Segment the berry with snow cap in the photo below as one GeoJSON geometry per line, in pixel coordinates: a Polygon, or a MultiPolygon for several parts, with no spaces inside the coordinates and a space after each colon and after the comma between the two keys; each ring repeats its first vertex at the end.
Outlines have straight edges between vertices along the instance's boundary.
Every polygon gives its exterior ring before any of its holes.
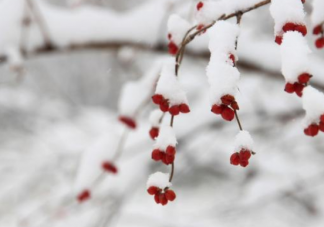
{"type": "Polygon", "coordinates": [[[240,131],[235,140],[235,152],[231,155],[230,160],[230,164],[235,165],[239,165],[243,167],[246,167],[249,163],[249,158],[250,160],[252,154],[254,154],[253,149],[253,142],[252,138],[248,132],[243,130],[244,131],[240,131]]]}

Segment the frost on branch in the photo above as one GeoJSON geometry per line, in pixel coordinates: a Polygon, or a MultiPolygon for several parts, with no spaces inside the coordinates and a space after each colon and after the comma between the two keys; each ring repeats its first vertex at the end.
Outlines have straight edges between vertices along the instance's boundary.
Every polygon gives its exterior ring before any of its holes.
{"type": "Polygon", "coordinates": [[[159,128],[162,120],[163,114],[163,112],[161,110],[157,109],[155,110],[153,110],[150,115],[149,120],[152,126],[149,133],[151,138],[154,139],[159,136],[159,128]]]}
{"type": "Polygon", "coordinates": [[[120,115],[119,120],[125,124],[130,128],[136,128],[136,116],[138,112],[149,99],[155,88],[156,80],[157,82],[161,69],[161,62],[157,61],[146,74],[145,76],[138,81],[133,82],[129,82],[124,85],[122,89],[121,94],[119,101],[119,113],[120,115]]]}
{"type": "Polygon", "coordinates": [[[188,30],[190,29],[191,25],[185,20],[179,16],[175,14],[174,14],[169,17],[169,18],[167,26],[168,28],[168,35],[169,43],[168,48],[169,46],[169,53],[173,55],[177,54],[179,47],[183,40],[188,30]]]}
{"type": "Polygon", "coordinates": [[[235,51],[236,40],[239,33],[239,28],[237,25],[224,21],[218,21],[208,32],[210,39],[209,44],[209,48],[211,52],[211,58],[206,70],[209,84],[210,84],[210,99],[212,107],[212,112],[216,114],[220,114],[225,120],[230,121],[234,119],[234,110],[238,110],[239,107],[235,99],[235,97],[237,90],[237,83],[240,77],[240,73],[235,66],[236,56],[236,49],[235,51]]]}
{"type": "Polygon", "coordinates": [[[175,148],[177,143],[176,137],[174,131],[172,127],[168,125],[163,125],[161,128],[160,132],[153,147],[154,149],[152,152],[152,159],[156,161],[161,161],[165,164],[167,165],[172,164],[175,158],[176,150],[175,148]]]}
{"type": "Polygon", "coordinates": [[[149,176],[147,183],[147,191],[150,195],[154,195],[154,199],[157,204],[165,205],[170,201],[174,201],[176,197],[176,195],[173,190],[168,189],[172,185],[169,181],[169,174],[158,172],[157,172],[149,176]]]}
{"type": "Polygon", "coordinates": [[[312,75],[309,72],[309,56],[308,56],[311,52],[304,37],[298,32],[287,32],[284,36],[282,44],[280,48],[281,53],[282,67],[282,72],[286,80],[286,84],[285,91],[289,93],[295,93],[301,97],[304,87],[306,87],[312,75]]]}
{"type": "Polygon", "coordinates": [[[161,111],[165,112],[169,111],[170,115],[177,115],[181,112],[182,113],[186,113],[190,112],[186,95],[182,89],[178,80],[178,78],[175,74],[175,68],[174,66],[175,62],[174,57],[170,59],[166,60],[163,66],[162,70],[161,75],[157,84],[155,94],[152,99],[154,103],[160,106],[161,111]]]}
{"type": "Polygon", "coordinates": [[[314,137],[318,134],[319,130],[323,132],[324,132],[324,94],[320,92],[314,88],[310,86],[308,86],[308,87],[304,89],[304,94],[302,99],[303,103],[303,107],[306,112],[306,115],[303,122],[304,128],[304,132],[306,135],[314,137]]]}
{"type": "Polygon", "coordinates": [[[276,37],[276,42],[280,45],[282,41],[283,33],[290,31],[295,31],[300,32],[304,37],[307,33],[307,29],[305,25],[305,14],[302,1],[294,0],[271,0],[270,12],[275,22],[274,32],[276,37]]]}
{"type": "Polygon", "coordinates": [[[230,162],[232,165],[242,165],[240,166],[245,167],[249,164],[249,160],[253,152],[253,148],[254,144],[253,140],[249,133],[249,132],[242,130],[244,131],[240,131],[236,137],[235,142],[234,152],[236,152],[231,155],[230,162]]]}
{"type": "Polygon", "coordinates": [[[313,0],[313,9],[311,17],[312,22],[313,26],[313,34],[318,36],[320,37],[316,39],[315,44],[317,48],[323,48],[324,46],[324,5],[324,1],[322,0],[313,0]]]}

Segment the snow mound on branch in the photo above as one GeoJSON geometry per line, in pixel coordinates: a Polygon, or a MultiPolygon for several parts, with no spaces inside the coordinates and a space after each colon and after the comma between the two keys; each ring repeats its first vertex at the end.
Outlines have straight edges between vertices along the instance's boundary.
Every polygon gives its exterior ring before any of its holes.
{"type": "Polygon", "coordinates": [[[215,21],[221,17],[225,12],[225,2],[223,1],[216,1],[218,2],[210,1],[205,1],[207,2],[203,2],[203,7],[198,10],[196,8],[195,18],[196,20],[198,25],[203,25],[205,26],[212,23],[214,21],[215,21]]]}
{"type": "Polygon", "coordinates": [[[286,32],[283,37],[283,41],[280,47],[282,63],[282,72],[287,82],[293,83],[298,81],[298,76],[303,73],[307,73],[309,70],[309,58],[308,56],[311,52],[304,37],[303,37],[301,33],[297,32],[286,32]]]}
{"type": "Polygon", "coordinates": [[[270,12],[275,22],[275,28],[274,26],[275,34],[275,35],[283,33],[282,32],[282,27],[288,22],[304,25],[305,23],[305,14],[302,2],[297,0],[271,0],[270,12]]]}
{"type": "Polygon", "coordinates": [[[324,1],[322,0],[313,0],[312,7],[313,5],[313,10],[311,15],[311,19],[314,26],[316,26],[324,22],[324,1]]]}
{"type": "Polygon", "coordinates": [[[251,7],[260,2],[262,1],[260,0],[222,0],[225,2],[226,6],[226,15],[228,15],[239,11],[243,11],[251,7]]]}
{"type": "Polygon", "coordinates": [[[254,142],[249,132],[244,130],[242,130],[236,135],[235,142],[234,152],[238,152],[242,149],[244,149],[248,150],[253,151],[254,146],[254,142]]]}
{"type": "Polygon", "coordinates": [[[164,150],[165,151],[168,146],[172,146],[175,147],[177,143],[175,133],[172,127],[168,125],[163,125],[160,130],[159,136],[158,136],[154,145],[154,149],[164,150]]]}
{"type": "Polygon", "coordinates": [[[175,74],[175,59],[173,58],[169,58],[171,59],[166,60],[162,68],[162,70],[161,75],[157,84],[156,90],[155,94],[161,94],[166,99],[168,99],[171,106],[176,105],[182,104],[186,104],[188,105],[186,94],[182,89],[179,82],[177,77],[175,74]]]}
{"type": "Polygon", "coordinates": [[[171,40],[178,46],[182,43],[183,39],[187,32],[190,28],[191,27],[190,23],[179,16],[175,14],[174,14],[169,17],[169,18],[167,26],[168,28],[168,34],[171,34],[171,40]]]}
{"type": "Polygon", "coordinates": [[[151,122],[152,127],[159,127],[160,123],[161,118],[162,120],[163,112],[158,109],[154,110],[150,113],[149,120],[150,124],[151,122]]]}
{"type": "Polygon", "coordinates": [[[112,159],[112,155],[116,150],[118,146],[119,138],[117,134],[110,132],[100,137],[92,144],[86,149],[82,157],[77,174],[76,180],[74,186],[75,191],[78,193],[83,190],[91,188],[91,187],[103,171],[102,168],[102,163],[112,159]]]}
{"type": "Polygon", "coordinates": [[[314,88],[310,86],[308,86],[304,89],[302,99],[303,104],[303,108],[306,112],[306,115],[303,123],[306,127],[311,124],[314,123],[318,123],[320,118],[320,116],[324,114],[324,94],[314,88]]]}
{"type": "Polygon", "coordinates": [[[167,173],[157,172],[155,173],[150,175],[147,182],[147,188],[154,186],[163,189],[167,187],[171,187],[172,185],[169,181],[169,174],[167,173]]]}
{"type": "Polygon", "coordinates": [[[149,100],[155,88],[156,83],[158,79],[162,66],[162,61],[157,61],[143,77],[138,81],[133,82],[129,82],[124,85],[122,89],[118,107],[119,107],[119,111],[120,115],[129,117],[134,118],[137,113],[142,106],[149,100]]]}

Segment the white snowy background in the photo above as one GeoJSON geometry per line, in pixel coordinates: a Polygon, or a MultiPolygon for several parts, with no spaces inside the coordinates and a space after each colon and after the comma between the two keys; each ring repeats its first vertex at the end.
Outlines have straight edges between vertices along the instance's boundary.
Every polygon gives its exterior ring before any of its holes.
{"type": "MultiPolygon", "coordinates": [[[[39,50],[45,44],[33,17],[30,29],[24,33],[20,23],[25,11],[25,0],[0,0],[0,218],[0,227],[99,227],[103,226],[130,227],[216,227],[305,227],[322,227],[324,222],[324,136],[322,132],[315,138],[306,137],[303,132],[302,120],[304,116],[301,99],[296,96],[284,92],[285,80],[281,74],[280,51],[278,45],[274,43],[273,24],[268,5],[243,16],[238,46],[238,68],[241,73],[237,98],[240,108],[239,115],[244,128],[250,132],[255,142],[256,155],[252,157],[247,169],[230,165],[229,158],[234,150],[234,142],[238,129],[236,122],[226,122],[210,112],[209,89],[205,70],[209,60],[207,33],[189,44],[179,75],[180,82],[187,93],[191,112],[176,117],[174,125],[178,141],[174,180],[172,188],[177,194],[176,200],[164,207],[157,205],[146,191],[146,182],[149,175],[157,171],[168,172],[169,168],[151,160],[153,142],[149,137],[149,114],[155,107],[152,103],[141,110],[137,130],[129,132],[122,154],[116,163],[119,169],[118,175],[105,175],[96,186],[89,201],[79,204],[75,200],[79,167],[84,154],[95,147],[104,152],[107,157],[114,155],[114,138],[119,138],[125,127],[118,122],[118,101],[123,83],[141,78],[158,60],[167,56],[167,19],[170,14],[176,13],[193,22],[193,12],[197,1],[167,0],[91,0],[87,1],[45,0],[34,0],[43,16],[51,40],[56,47],[53,51],[39,50]],[[26,57],[21,59],[17,52],[21,42],[25,42],[26,57]],[[13,71],[18,63],[20,70],[13,71]]],[[[315,49],[310,20],[312,10],[311,1],[307,0],[305,7],[308,30],[307,41],[313,52],[310,56],[311,71],[314,76],[311,85],[324,92],[324,51],[315,49]]],[[[99,166],[86,165],[85,176],[99,166]]],[[[90,182],[95,179],[83,179],[90,182]]]]}

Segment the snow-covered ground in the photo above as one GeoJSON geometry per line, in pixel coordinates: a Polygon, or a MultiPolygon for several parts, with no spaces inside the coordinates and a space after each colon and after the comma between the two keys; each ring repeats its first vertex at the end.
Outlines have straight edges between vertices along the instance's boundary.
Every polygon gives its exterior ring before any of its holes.
{"type": "MultiPolygon", "coordinates": [[[[118,175],[104,174],[100,181],[96,181],[91,200],[79,204],[74,200],[78,190],[77,179],[85,152],[95,148],[106,150],[107,158],[114,155],[114,142],[120,138],[125,128],[118,121],[118,101],[123,83],[141,78],[158,60],[168,55],[158,52],[127,47],[120,50],[80,50],[30,56],[24,63],[24,74],[18,80],[8,64],[0,63],[0,227],[28,226],[33,227],[90,227],[105,226],[140,227],[165,226],[186,227],[190,226],[217,227],[277,227],[300,226],[322,227],[324,220],[324,167],[324,146],[323,133],[314,138],[304,136],[302,120],[305,114],[302,108],[302,100],[295,96],[284,92],[285,80],[280,74],[280,49],[273,41],[273,23],[267,6],[243,17],[238,47],[238,60],[265,70],[257,71],[250,67],[237,65],[241,74],[236,98],[240,106],[239,115],[244,129],[248,130],[253,138],[255,155],[250,159],[250,164],[246,169],[230,165],[229,158],[235,148],[235,138],[239,130],[236,122],[227,122],[210,112],[209,87],[206,75],[207,58],[186,56],[179,73],[179,80],[187,95],[192,112],[176,117],[174,127],[178,142],[174,177],[172,188],[177,194],[176,200],[164,207],[157,205],[147,191],[146,183],[150,174],[157,171],[168,172],[170,168],[150,159],[154,143],[150,138],[148,132],[150,128],[149,114],[155,107],[152,103],[141,110],[137,130],[129,132],[122,154],[116,163],[119,170],[118,175]],[[103,141],[104,147],[96,146],[97,141],[103,141]]],[[[164,4],[168,1],[147,1],[147,4],[136,6],[125,15],[120,11],[117,17],[112,9],[84,6],[75,9],[55,8],[45,3],[41,5],[54,41],[62,48],[73,43],[86,43],[106,41],[139,42],[152,45],[162,41],[167,44],[166,31],[167,18],[159,4],[164,4]],[[116,18],[123,18],[121,22],[116,23],[116,18]]],[[[310,66],[314,77],[311,84],[323,92],[324,78],[324,56],[323,51],[313,49],[313,36],[308,35],[308,43],[312,49],[310,66]]],[[[14,46],[18,42],[13,19],[0,20],[0,55],[5,54],[8,46],[14,46]]],[[[9,12],[10,6],[18,15],[20,0],[0,0],[0,15],[20,16],[9,12]]],[[[204,35],[193,42],[189,49],[196,53],[206,52],[208,36],[204,35]]],[[[34,31],[30,37],[28,47],[29,51],[42,44],[41,34],[34,31]]],[[[187,5],[173,9],[184,17],[195,4],[191,0],[187,5]]],[[[87,166],[84,176],[97,174],[96,166],[87,166]]]]}

